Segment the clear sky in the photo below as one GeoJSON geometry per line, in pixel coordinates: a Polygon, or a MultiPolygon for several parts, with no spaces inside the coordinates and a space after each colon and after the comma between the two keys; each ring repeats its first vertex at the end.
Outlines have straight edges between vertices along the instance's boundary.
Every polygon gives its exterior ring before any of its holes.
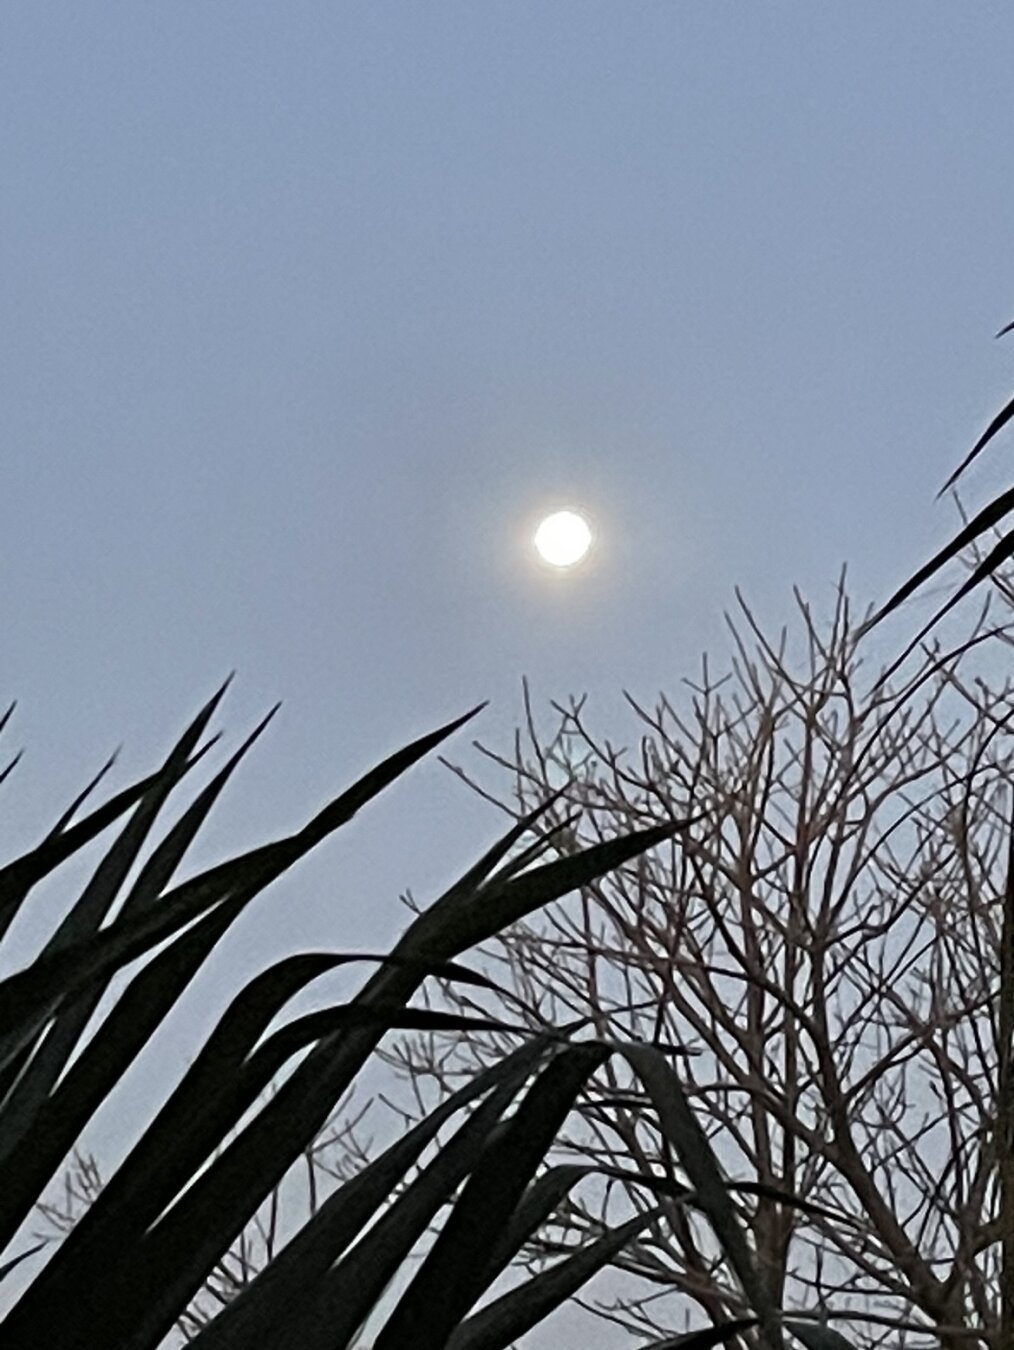
{"type": "MultiPolygon", "coordinates": [[[[7,846],[30,841],[116,743],[124,742],[123,775],[146,766],[231,668],[239,673],[222,720],[233,740],[277,697],[286,705],[210,834],[209,850],[235,849],[300,821],[374,758],[486,697],[478,735],[507,750],[526,674],[539,704],[589,690],[599,730],[620,724],[623,687],[646,699],[696,670],[703,649],[722,649],[722,613],[739,583],[769,623],[790,619],[793,583],[821,606],[847,560],[858,603],[882,599],[953,526],[954,510],[932,495],[1011,387],[1011,352],[990,335],[1014,315],[1013,9],[1000,3],[630,3],[584,0],[138,3],[13,1],[0,19],[0,561],[0,692],[22,703],[9,745],[26,744],[25,763],[5,792],[7,846]],[[594,565],[563,579],[532,564],[527,540],[541,509],[575,502],[586,507],[600,535],[594,565]]],[[[232,950],[230,976],[286,943],[371,946],[394,936],[405,886],[423,899],[477,853],[501,822],[437,765],[417,772],[285,889],[283,914],[265,898],[232,950]]],[[[969,487],[975,502],[1011,470],[997,448],[969,487]]]]}

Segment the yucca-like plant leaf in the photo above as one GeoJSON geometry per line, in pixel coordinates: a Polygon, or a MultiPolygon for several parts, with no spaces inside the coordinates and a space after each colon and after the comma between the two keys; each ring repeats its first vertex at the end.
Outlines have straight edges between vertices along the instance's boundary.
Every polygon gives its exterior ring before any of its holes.
{"type": "Polygon", "coordinates": [[[502,1225],[507,1224],[587,1080],[608,1057],[608,1049],[592,1042],[562,1050],[539,1075],[498,1142],[491,1146],[468,1182],[419,1270],[374,1341],[374,1350],[391,1350],[410,1344],[417,1350],[442,1350],[449,1335],[485,1291],[493,1250],[502,1225]]]}
{"type": "MultiPolygon", "coordinates": [[[[148,905],[137,916],[118,919],[108,928],[65,949],[48,953],[26,970],[0,984],[0,1022],[32,1028],[47,1011],[69,995],[81,992],[217,904],[226,910],[225,918],[234,917],[248,900],[328,834],[350,819],[366,802],[479,710],[474,710],[418,740],[383,761],[321,811],[303,829],[276,844],[268,845],[211,869],[163,896],[157,906],[148,905]]],[[[383,1028],[391,1024],[387,1011],[373,1022],[383,1028]]],[[[416,984],[425,972],[417,970],[416,984]]]]}
{"type": "MultiPolygon", "coordinates": [[[[199,1334],[200,1350],[261,1350],[265,1327],[283,1328],[294,1307],[298,1307],[344,1252],[388,1201],[448,1120],[483,1094],[502,1086],[513,1096],[551,1046],[546,1037],[536,1037],[479,1074],[438,1105],[414,1127],[328,1197],[315,1214],[252,1283],[199,1334]]],[[[379,1240],[374,1238],[373,1259],[382,1256],[379,1240]]],[[[391,1229],[395,1234],[405,1212],[401,1210],[391,1229]]],[[[491,1109],[490,1119],[498,1119],[499,1107],[491,1109]]]]}
{"type": "Polygon", "coordinates": [[[782,1343],[777,1314],[758,1275],[745,1235],[730,1198],[727,1186],[711,1145],[688,1103],[678,1076],[661,1053],[647,1043],[637,1043],[618,1047],[646,1088],[656,1112],[664,1135],[676,1154],[694,1189],[697,1206],[705,1213],[750,1305],[756,1313],[773,1350],[782,1343]]]}
{"type": "MultiPolygon", "coordinates": [[[[142,1137],[44,1271],[33,1293],[86,1298],[110,1275],[101,1269],[107,1249],[139,1243],[149,1226],[215,1150],[293,1054],[336,1028],[377,1024],[407,1028],[465,1029],[457,1016],[423,1010],[365,1008],[352,1004],[322,1010],[282,1027],[255,1051],[255,1044],[282,1005],[310,981],[349,962],[388,960],[385,955],[312,953],[285,958],[254,979],[231,1004],[196,1059],[142,1137]]],[[[0,1196],[0,1235],[9,1238],[30,1210],[35,1197],[77,1137],[70,1121],[83,1114],[81,1101],[94,1106],[97,1082],[108,1088],[110,1054],[138,1033],[148,997],[190,964],[190,949],[208,947],[207,927],[223,924],[223,906],[179,938],[136,976],[98,1038],[91,1041],[41,1115],[36,1132],[4,1163],[11,1182],[0,1196]],[[32,1147],[35,1133],[41,1146],[32,1147]]],[[[441,978],[476,983],[475,973],[450,962],[438,970],[441,978]]]]}
{"type": "MultiPolygon", "coordinates": [[[[197,1290],[203,1278],[323,1126],[335,1102],[343,1095],[384,1033],[380,1024],[328,1038],[315,1047],[271,1100],[220,1153],[157,1226],[124,1267],[120,1304],[137,1303],[136,1316],[151,1314],[156,1301],[164,1335],[197,1290]],[[165,1271],[173,1271],[176,1280],[167,1282],[165,1271]]],[[[444,910],[435,922],[427,911],[416,919],[395,949],[394,956],[430,964],[451,959],[495,928],[524,915],[573,888],[591,881],[682,828],[677,824],[651,828],[586,850],[581,854],[536,868],[501,885],[491,881],[488,894],[480,883],[482,869],[492,870],[519,837],[520,821],[438,902],[444,910]],[[465,926],[461,922],[462,911],[482,911],[465,926]]],[[[407,1001],[423,978],[422,971],[390,965],[373,977],[357,1000],[389,1008],[407,1001]]],[[[137,1350],[157,1346],[158,1338],[137,1343],[137,1350]]],[[[96,1328],[95,1350],[102,1345],[100,1328],[96,1328]]]]}
{"type": "MultiPolygon", "coordinates": [[[[261,1337],[266,1330],[280,1350],[327,1350],[348,1345],[416,1244],[423,1238],[441,1208],[450,1202],[461,1183],[494,1147],[501,1119],[530,1070],[530,1063],[520,1061],[516,1072],[499,1083],[439,1152],[354,1247],[312,1286],[301,1291],[297,1311],[275,1305],[285,1320],[261,1326],[261,1337]]],[[[248,1350],[258,1350],[259,1341],[250,1340],[248,1350]]]]}
{"type": "Polygon", "coordinates": [[[549,1219],[576,1184],[585,1178],[596,1173],[596,1167],[586,1164],[562,1164],[550,1167],[531,1183],[516,1206],[502,1232],[497,1236],[492,1248],[484,1278],[490,1286],[522,1249],[524,1245],[549,1219]]]}
{"type": "Polygon", "coordinates": [[[519,1288],[510,1291],[467,1319],[446,1341],[446,1350],[505,1350],[572,1297],[594,1276],[611,1264],[633,1238],[658,1216],[659,1210],[651,1210],[630,1220],[584,1246],[573,1255],[528,1280],[519,1288]]]}
{"type": "MultiPolygon", "coordinates": [[[[897,608],[948,562],[993,527],[1014,509],[1014,489],[1008,489],[976,514],[945,547],[940,550],[896,591],[868,622],[867,627],[872,627],[897,608]]],[[[962,594],[977,583],[966,581],[962,594]]]]}
{"type": "Polygon", "coordinates": [[[786,1321],[784,1325],[789,1332],[809,1350],[855,1350],[853,1343],[835,1329],[822,1324],[793,1321],[786,1321]]]}
{"type": "MultiPolygon", "coordinates": [[[[127,1158],[3,1323],[3,1345],[19,1350],[50,1343],[71,1350],[155,1350],[214,1265],[315,1135],[384,1034],[393,1028],[508,1030],[503,1021],[409,1007],[414,992],[427,976],[497,987],[455,959],[495,932],[677,834],[687,823],[673,822],[546,862],[546,832],[527,848],[515,848],[551,801],[516,824],[412,925],[391,954],[310,953],[281,961],[243,989],[127,1158]],[[269,1022],[309,980],[353,959],[378,959],[380,968],[353,1002],[306,1014],[266,1035],[269,1022]],[[256,1109],[270,1083],[297,1056],[305,1056],[272,1098],[256,1109]]],[[[249,901],[474,713],[469,713],[390,756],[317,813],[302,829],[171,887],[173,877],[217,797],[267,718],[143,860],[141,856],[168,795],[201,755],[198,745],[221,695],[219,690],[174,748],[160,771],[73,823],[103,773],[79,796],[38,848],[0,872],[0,929],[11,919],[33,886],[132,807],[134,812],[37,960],[0,984],[0,1165],[13,1184],[0,1189],[0,1235],[12,1237],[82,1131],[249,901]],[[85,1030],[117,970],[168,941],[130,980],[90,1040],[85,1030]]],[[[581,1086],[611,1050],[597,1043],[559,1049],[508,1121],[500,1118],[546,1052],[547,1041],[538,1037],[451,1101],[337,1192],[235,1304],[201,1335],[210,1350],[259,1350],[265,1341],[302,1350],[338,1350],[349,1343],[384,1288],[445,1205],[453,1205],[420,1270],[381,1329],[378,1350],[404,1344],[442,1350],[450,1335],[477,1337],[490,1308],[468,1315],[586,1169],[539,1169],[581,1086]],[[406,1175],[466,1097],[485,1096],[468,1121],[410,1183],[406,1175]]],[[[496,1337],[520,1335],[617,1254],[654,1211],[589,1244],[495,1304],[496,1337]]],[[[649,1177],[648,1187],[667,1194],[672,1185],[649,1177]]]]}
{"type": "MultiPolygon", "coordinates": [[[[861,632],[867,631],[896,609],[944,565],[1000,523],[1014,508],[1014,489],[1007,489],[981,510],[960,530],[950,542],[914,573],[862,627],[861,632]]],[[[975,568],[969,578],[913,639],[906,652],[911,651],[953,606],[971,590],[996,572],[998,568],[1014,554],[1014,531],[1008,531],[975,568]]],[[[941,489],[941,496],[951,488],[982,451],[1014,418],[1014,400],[1012,398],[990,422],[941,489]]],[[[1014,323],[1003,326],[996,336],[1001,337],[1014,330],[1014,323]]]]}
{"type": "MultiPolygon", "coordinates": [[[[16,768],[22,757],[22,751],[17,751],[0,772],[0,785],[4,782],[16,768]]],[[[0,716],[0,735],[5,730],[13,714],[16,705],[13,701],[0,716]]]]}
{"type": "Polygon", "coordinates": [[[961,462],[945,482],[938,495],[942,495],[948,491],[988,444],[1014,417],[1014,400],[1011,400],[991,421],[961,462]]]}
{"type": "MultiPolygon", "coordinates": [[[[165,799],[190,766],[199,741],[229,685],[227,680],[205,705],[185,731],[159,770],[116,796],[76,826],[60,827],[62,823],[34,850],[0,870],[0,938],[5,932],[31,888],[99,834],[134,804],[139,807],[133,819],[109,851],[77,903],[60,924],[46,945],[46,954],[72,945],[76,939],[94,932],[107,911],[165,799]]],[[[71,815],[105,773],[105,767],[71,808],[71,815]]]]}
{"type": "Polygon", "coordinates": [[[726,1344],[740,1333],[751,1329],[757,1325],[757,1318],[743,1318],[729,1321],[720,1325],[706,1328],[655,1341],[641,1348],[641,1350],[711,1350],[715,1347],[726,1344]]]}
{"type": "Polygon", "coordinates": [[[70,946],[95,933],[108,915],[128,874],[138,858],[159,813],[172,791],[187,772],[200,740],[226,691],[223,685],[200,711],[173,747],[151,784],[142,795],[129,821],[98,864],[91,879],[43,947],[44,956],[70,946]]]}
{"type": "Polygon", "coordinates": [[[505,879],[495,875],[472,891],[455,892],[443,898],[412,925],[403,941],[414,949],[437,952],[448,958],[488,940],[503,928],[522,919],[553,900],[587,885],[689,827],[693,820],[653,826],[589,846],[578,853],[536,866],[519,874],[510,873],[505,879]]]}
{"type": "MultiPolygon", "coordinates": [[[[942,487],[938,496],[944,495],[978,456],[985,447],[1010,421],[1014,414],[1014,400],[1011,400],[991,421],[961,462],[942,487]]],[[[1014,320],[1004,326],[994,335],[998,339],[1014,331],[1014,320]]]]}
{"type": "Polygon", "coordinates": [[[46,838],[53,839],[63,833],[71,824],[82,807],[110,772],[118,760],[119,750],[118,748],[107,759],[95,774],[75,796],[53,826],[46,838]]]}
{"type": "Polygon", "coordinates": [[[365,804],[477,712],[478,707],[388,757],[325,808],[300,831],[279,842],[260,847],[209,870],[175,888],[142,913],[115,922],[92,937],[41,957],[24,970],[0,982],[0,1032],[35,1025],[62,999],[75,995],[144,953],[228,896],[243,894],[249,899],[276,879],[331,832],[347,822],[365,804]]]}
{"type": "MultiPolygon", "coordinates": [[[[0,1160],[7,1156],[16,1141],[24,1137],[67,1063],[108,987],[108,979],[98,980],[67,1007],[60,1010],[33,1059],[0,1109],[0,1160]]],[[[121,920],[135,909],[151,905],[160,895],[235,769],[274,716],[273,708],[181,817],[144,865],[120,910],[121,920]]],[[[96,929],[103,910],[109,908],[155,819],[155,815],[175,784],[169,772],[157,791],[145,795],[127,827],[85,891],[80,905],[95,891],[99,902],[91,913],[79,912],[76,905],[68,917],[77,921],[65,931],[68,942],[96,929]]],[[[190,944],[193,955],[190,971],[184,968],[170,985],[163,981],[159,998],[150,980],[146,991],[149,1002],[136,1009],[134,1043],[137,1051],[146,1041],[137,1037],[143,1026],[150,1032],[157,1027],[207,953],[190,944]]],[[[186,770],[191,753],[224,690],[213,699],[178,744],[167,762],[167,770],[176,767],[176,783],[186,770]]],[[[106,1054],[107,1078],[112,1058],[106,1054]]]]}
{"type": "MultiPolygon", "coordinates": [[[[127,1302],[121,1271],[108,1270],[108,1251],[115,1248],[109,1233],[90,1231],[91,1246],[75,1247],[76,1265],[61,1261],[62,1291],[72,1301],[46,1315],[53,1344],[90,1350],[103,1346],[129,1347],[158,1344],[165,1333],[156,1296],[161,1287],[157,1282],[148,1287],[151,1312],[127,1302]]],[[[352,1026],[381,1026],[386,1030],[398,1029],[456,1031],[504,1029],[503,1024],[487,1018],[474,1018],[428,1009],[366,1007],[354,1004],[337,1006],[304,1016],[275,1033],[228,1084],[217,1093],[216,1106],[224,1102],[233,1115],[242,1115],[292,1056],[323,1035],[352,1026]]],[[[55,1280],[46,1279],[47,1269],[4,1324],[4,1347],[33,1344],[34,1330],[22,1341],[23,1322],[39,1318],[32,1304],[43,1286],[51,1289],[55,1280]]],[[[121,1204],[113,1219],[120,1222],[125,1207],[121,1204]]],[[[143,1257],[149,1239],[141,1238],[140,1251],[143,1257]]]]}
{"type": "Polygon", "coordinates": [[[34,886],[103,832],[132,807],[157,780],[158,774],[151,774],[131,784],[75,825],[61,832],[49,836],[32,850],[0,868],[0,938],[4,935],[27,895],[34,886]]]}
{"type": "MultiPolygon", "coordinates": [[[[234,1003],[170,1101],[173,1105],[168,1117],[153,1123],[149,1149],[132,1155],[111,1182],[112,1192],[97,1204],[99,1214],[107,1202],[115,1208],[131,1181],[148,1201],[146,1222],[152,1221],[243,1113],[240,1103],[254,1101],[275,1067],[288,1059],[293,1036],[302,1045],[317,1038],[319,1027],[305,1025],[272,1039],[244,1070],[242,1083],[236,1076],[245,1056],[284,1001],[311,979],[351,962],[389,960],[384,954],[320,954],[289,957],[255,979],[234,1003]],[[209,1137],[193,1133],[194,1110],[219,1097],[226,1082],[234,1085],[235,1098],[221,1097],[209,1137]],[[173,1140],[192,1139],[189,1150],[173,1149],[173,1140]],[[132,1180],[147,1157],[147,1173],[141,1180],[132,1180]]],[[[50,1098],[40,1108],[29,1132],[3,1161],[8,1183],[0,1191],[0,1247],[13,1236],[94,1113],[149,1038],[167,1006],[234,916],[222,905],[171,944],[136,975],[101,1028],[101,1033],[91,1039],[50,1098]]],[[[482,977],[457,963],[447,963],[433,972],[443,979],[470,984],[485,983],[482,977]]],[[[358,1025],[365,1019],[352,1010],[332,1013],[333,1025],[358,1025]]],[[[426,1021],[426,1010],[421,1010],[413,1026],[426,1021]]],[[[85,1219],[94,1223],[95,1205],[85,1219]]]]}
{"type": "Polygon", "coordinates": [[[87,1044],[49,1098],[37,1109],[28,1130],[20,1135],[1,1161],[6,1183],[0,1190],[0,1245],[13,1236],[99,1106],[143,1048],[200,963],[235,916],[233,907],[221,906],[177,938],[134,976],[97,1033],[87,1044]]]}

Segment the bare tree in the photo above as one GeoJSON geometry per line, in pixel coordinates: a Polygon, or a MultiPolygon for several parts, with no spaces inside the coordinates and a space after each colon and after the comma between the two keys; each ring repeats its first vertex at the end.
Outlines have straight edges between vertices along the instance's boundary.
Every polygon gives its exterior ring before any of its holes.
{"type": "MultiPolygon", "coordinates": [[[[1003,922],[1012,804],[1009,726],[1014,713],[1014,685],[975,673],[978,657],[1008,651],[1011,626],[990,627],[988,604],[955,650],[924,646],[907,676],[867,673],[842,580],[831,621],[820,625],[798,594],[798,625],[772,641],[740,600],[728,670],[716,679],[707,664],[677,702],[629,703],[641,736],[634,754],[597,738],[582,700],[556,706],[550,730],[543,732],[525,687],[526,724],[509,753],[478,747],[499,776],[491,787],[455,770],[514,816],[560,793],[546,820],[561,853],[636,824],[695,817],[691,838],[657,850],[486,945],[486,968],[508,992],[512,1014],[533,1024],[586,1019],[600,1036],[648,1040],[678,1053],[692,1098],[730,1180],[770,1292],[786,1307],[813,1307],[862,1346],[1010,1349],[1010,1329],[1001,1313],[1001,1270],[1014,1280],[1014,1175],[1010,1161],[1012,1007],[999,1007],[1001,947],[1009,978],[1014,928],[1003,922]]],[[[679,1179],[632,1081],[611,1060],[611,1080],[589,1091],[563,1151],[590,1171],[526,1254],[533,1264],[580,1243],[648,1200],[630,1172],[679,1179]]],[[[638,1334],[670,1335],[691,1320],[718,1323],[743,1311],[735,1281],[699,1217],[673,1199],[666,1218],[621,1257],[620,1269],[638,1281],[595,1310],[638,1334]]],[[[407,1040],[393,1056],[421,1109],[505,1048],[501,1037],[484,1034],[407,1040]]],[[[489,995],[461,988],[444,994],[454,1005],[489,1011],[489,995]]]]}

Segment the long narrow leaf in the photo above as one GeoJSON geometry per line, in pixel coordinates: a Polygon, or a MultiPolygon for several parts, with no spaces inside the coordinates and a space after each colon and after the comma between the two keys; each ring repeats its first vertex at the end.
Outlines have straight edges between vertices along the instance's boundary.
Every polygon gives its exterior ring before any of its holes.
{"type": "Polygon", "coordinates": [[[864,629],[872,628],[898,607],[949,561],[994,526],[1014,509],[1014,487],[1002,493],[979,512],[958,533],[955,537],[920,568],[899,588],[865,625],[864,629]]]}
{"type": "Polygon", "coordinates": [[[590,883],[685,829],[694,822],[682,821],[642,829],[591,846],[574,855],[554,860],[502,881],[494,878],[471,895],[456,896],[454,906],[436,907],[422,915],[405,937],[412,945],[450,957],[487,940],[503,929],[559,897],[590,883]]]}
{"type": "Polygon", "coordinates": [[[655,1048],[644,1042],[618,1046],[648,1091],[663,1131],[685,1170],[696,1193],[697,1204],[706,1215],[753,1309],[757,1313],[771,1346],[776,1348],[781,1342],[777,1313],[756,1270],[752,1256],[712,1148],[687,1101],[677,1074],[655,1048]]]}
{"type": "MultiPolygon", "coordinates": [[[[12,1237],[100,1104],[126,1071],[239,911],[236,904],[220,906],[177,939],[134,977],[96,1036],[88,1043],[52,1096],[38,1111],[31,1130],[4,1160],[7,1182],[0,1194],[0,1248],[12,1237]]],[[[185,1090],[198,1102],[237,1067],[282,1003],[308,980],[350,962],[391,960],[383,953],[314,954],[287,959],[268,970],[243,991],[213,1037],[192,1070],[185,1090]]],[[[163,1146],[155,1136],[150,1177],[138,1184],[155,1206],[152,1219],[190,1175],[180,1154],[175,1168],[167,1167],[164,1150],[193,1113],[191,1106],[179,1106],[179,1122],[165,1125],[163,1146]],[[154,1199],[168,1187],[161,1205],[154,1199]]],[[[451,981],[485,984],[483,977],[453,962],[432,972],[451,981]]],[[[114,1178],[108,1200],[114,1200],[132,1173],[129,1167],[114,1178]]]]}
{"type": "Polygon", "coordinates": [[[713,1350],[715,1346],[723,1345],[741,1333],[751,1329],[757,1325],[757,1318],[744,1318],[733,1320],[714,1326],[653,1342],[641,1348],[641,1350],[713,1350]]]}
{"type": "Polygon", "coordinates": [[[807,1323],[795,1321],[785,1321],[785,1328],[809,1350],[855,1350],[854,1344],[833,1328],[816,1323],[807,1323]]]}
{"type": "Polygon", "coordinates": [[[502,1296],[466,1320],[446,1341],[446,1350],[506,1350],[572,1297],[594,1276],[609,1266],[636,1235],[658,1216],[659,1210],[653,1210],[634,1218],[585,1246],[576,1253],[502,1296]]]}
{"type": "MultiPolygon", "coordinates": [[[[1014,414],[1014,400],[1011,400],[991,421],[954,472],[950,476],[941,489],[938,495],[942,496],[957,480],[977,457],[985,447],[1010,421],[1014,414]]],[[[1000,336],[1007,330],[1001,330],[1000,336]]]]}
{"type": "MultiPolygon", "coordinates": [[[[130,820],[100,862],[91,879],[43,948],[43,958],[93,935],[110,912],[166,800],[192,764],[192,756],[225,691],[224,685],[197,715],[169,753],[156,780],[140,800],[130,820]]],[[[105,991],[107,981],[96,981],[82,996],[61,1009],[41,1045],[0,1112],[0,1157],[6,1155],[26,1129],[66,1066],[105,991]]]]}
{"type": "Polygon", "coordinates": [[[0,1264],[0,1282],[5,1279],[26,1260],[36,1254],[46,1246],[45,1241],[39,1241],[16,1256],[0,1264]]]}
{"type": "Polygon", "coordinates": [[[277,843],[262,846],[236,859],[218,865],[167,893],[154,911],[114,923],[91,938],[42,959],[0,983],[0,1033],[36,1024],[56,1003],[102,979],[167,938],[229,894],[242,890],[252,895],[276,879],[322,839],[319,822],[325,815],[330,829],[336,829],[352,817],[364,803],[376,795],[478,711],[474,709],[388,757],[338,797],[305,828],[277,843]]]}
{"type": "Polygon", "coordinates": [[[331,1350],[350,1341],[417,1243],[422,1239],[441,1207],[449,1202],[463,1179],[477,1166],[488,1152],[502,1115],[529,1071],[525,1064],[519,1072],[501,1082],[349,1253],[319,1279],[315,1287],[302,1287],[296,1295],[295,1309],[274,1303],[279,1320],[261,1327],[261,1339],[244,1342],[244,1350],[257,1350],[266,1330],[276,1350],[331,1350]]]}
{"type": "MultiPolygon", "coordinates": [[[[323,1126],[329,1114],[383,1034],[380,1026],[348,1031],[317,1046],[258,1115],[229,1144],[181,1198],[140,1253],[132,1253],[125,1299],[141,1299],[150,1310],[152,1290],[157,1288],[164,1335],[244,1225],[323,1126]],[[175,1271],[175,1281],[165,1282],[165,1271],[175,1271]]],[[[593,847],[574,857],[546,864],[487,892],[477,885],[465,890],[459,882],[447,893],[457,898],[434,920],[425,912],[412,925],[393,955],[434,962],[453,959],[465,948],[511,919],[520,919],[543,904],[593,879],[682,828],[679,823],[641,831],[627,839],[593,847]],[[473,914],[466,926],[461,922],[462,911],[473,914]]],[[[358,1001],[389,1006],[405,1002],[419,985],[421,973],[391,966],[372,978],[358,1001]]],[[[157,1339],[139,1343],[138,1350],[157,1345],[157,1339]]]]}
{"type": "Polygon", "coordinates": [[[506,1224],[544,1158],[586,1081],[608,1057],[608,1051],[598,1044],[574,1046],[561,1052],[535,1081],[499,1142],[491,1148],[468,1182],[421,1267],[374,1342],[374,1350],[393,1350],[410,1344],[417,1350],[442,1350],[449,1335],[483,1293],[491,1255],[501,1226],[506,1224]]]}
{"type": "MultiPolygon", "coordinates": [[[[207,1061],[177,1091],[131,1154],[3,1325],[5,1346],[30,1345],[42,1326],[49,1341],[65,1347],[127,1347],[124,1328],[134,1328],[132,1345],[157,1345],[164,1331],[149,1332],[149,1322],[162,1322],[155,1291],[161,1292],[162,1281],[152,1281],[137,1307],[131,1304],[139,1289],[133,1277],[124,1286],[122,1270],[109,1266],[108,1251],[131,1242],[138,1243],[141,1256],[160,1239],[157,1225],[152,1238],[144,1238],[144,1227],[173,1194],[182,1173],[200,1164],[285,1065],[286,1060],[319,1037],[348,1026],[378,1027],[382,1030],[502,1030],[502,1023],[424,1008],[385,1008],[347,1004],[310,1013],[278,1031],[235,1073],[219,1083],[211,1098],[199,1099],[208,1078],[207,1061]]],[[[163,1222],[174,1223],[172,1207],[163,1222]]]]}
{"type": "Polygon", "coordinates": [[[26,896],[36,884],[98,836],[136,803],[157,778],[155,773],[136,781],[99,807],[83,820],[60,834],[49,837],[27,853],[0,868],[0,938],[4,935],[26,896]]]}
{"type": "MultiPolygon", "coordinates": [[[[109,1248],[138,1244],[147,1228],[221,1142],[292,1054],[335,1026],[389,1024],[392,1015],[382,1010],[363,1010],[351,1005],[303,1018],[276,1033],[252,1056],[253,1047],[281,1006],[311,980],[350,962],[391,960],[385,953],[318,953],[287,957],[258,976],[236,997],[197,1058],[147,1130],[40,1277],[40,1289],[61,1290],[60,1298],[74,1298],[81,1289],[95,1289],[103,1276],[93,1271],[109,1248]]],[[[42,1113],[32,1134],[4,1163],[8,1184],[0,1195],[0,1246],[13,1235],[91,1115],[154,1029],[152,1010],[159,1010],[190,976],[230,922],[232,905],[221,907],[180,937],[134,978],[99,1037],[90,1042],[42,1113]]],[[[425,1010],[404,1015],[403,1025],[462,1029],[425,1010]]],[[[476,974],[450,962],[436,972],[443,978],[474,983],[476,974]]]]}
{"type": "Polygon", "coordinates": [[[13,772],[20,762],[23,755],[23,751],[18,751],[0,771],[0,784],[1,786],[13,772]]]}
{"type": "Polygon", "coordinates": [[[57,820],[47,837],[51,839],[61,834],[68,828],[82,806],[109,773],[116,763],[119,755],[119,749],[110,755],[97,772],[78,793],[57,820]]]}
{"type": "MultiPolygon", "coordinates": [[[[516,1091],[547,1051],[548,1041],[537,1037],[476,1076],[427,1114],[424,1119],[331,1195],[312,1218],[257,1277],[197,1338],[201,1350],[258,1350],[263,1343],[265,1326],[282,1326],[293,1309],[321,1279],[386,1202],[448,1120],[478,1097],[504,1083],[516,1091]]],[[[380,1258],[382,1252],[374,1246],[373,1257],[380,1258]]],[[[399,1212],[399,1226],[406,1212],[399,1212]]]]}
{"type": "Polygon", "coordinates": [[[535,1179],[527,1189],[511,1215],[502,1233],[498,1234],[491,1250],[484,1278],[489,1286],[504,1271],[529,1239],[542,1227],[577,1183],[598,1170],[591,1164],[563,1164],[551,1167],[535,1179]]]}
{"type": "Polygon", "coordinates": [[[221,793],[242,761],[272,721],[281,705],[276,703],[266,714],[186,810],[143,866],[123,905],[121,913],[125,915],[153,904],[160,898],[221,793]]]}

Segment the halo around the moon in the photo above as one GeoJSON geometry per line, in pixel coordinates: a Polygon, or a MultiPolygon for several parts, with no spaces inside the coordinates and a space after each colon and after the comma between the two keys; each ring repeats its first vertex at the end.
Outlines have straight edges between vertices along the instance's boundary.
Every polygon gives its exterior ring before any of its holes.
{"type": "Polygon", "coordinates": [[[547,516],[539,524],[534,537],[535,548],[542,559],[553,566],[561,568],[571,567],[582,560],[588,552],[592,542],[592,532],[586,519],[576,511],[562,509],[547,516]]]}

